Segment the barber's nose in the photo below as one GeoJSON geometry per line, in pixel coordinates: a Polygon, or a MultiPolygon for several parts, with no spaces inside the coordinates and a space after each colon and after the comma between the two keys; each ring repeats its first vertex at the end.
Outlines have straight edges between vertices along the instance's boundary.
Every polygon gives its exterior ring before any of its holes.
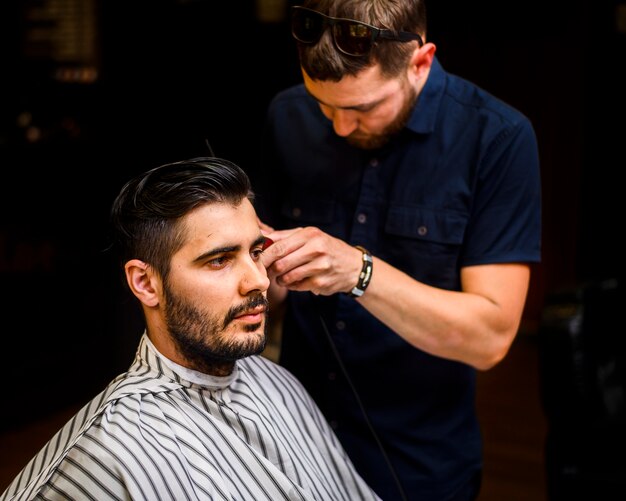
{"type": "Polygon", "coordinates": [[[333,111],[332,117],[333,127],[337,135],[344,137],[349,135],[356,130],[358,126],[358,122],[355,116],[353,111],[347,110],[337,110],[337,109],[333,111]]]}

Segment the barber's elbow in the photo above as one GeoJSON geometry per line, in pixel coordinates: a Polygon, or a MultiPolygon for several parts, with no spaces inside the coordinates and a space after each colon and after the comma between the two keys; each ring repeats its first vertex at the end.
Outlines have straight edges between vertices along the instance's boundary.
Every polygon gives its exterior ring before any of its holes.
{"type": "Polygon", "coordinates": [[[502,353],[498,352],[499,353],[493,353],[487,354],[490,356],[484,356],[473,364],[476,369],[480,371],[486,371],[491,369],[497,365],[503,360],[506,355],[506,352],[502,353]]]}
{"type": "Polygon", "coordinates": [[[478,371],[486,371],[491,369],[503,361],[509,351],[515,337],[516,331],[509,331],[507,332],[501,332],[494,335],[487,349],[483,350],[479,357],[478,356],[473,365],[478,371]]]}

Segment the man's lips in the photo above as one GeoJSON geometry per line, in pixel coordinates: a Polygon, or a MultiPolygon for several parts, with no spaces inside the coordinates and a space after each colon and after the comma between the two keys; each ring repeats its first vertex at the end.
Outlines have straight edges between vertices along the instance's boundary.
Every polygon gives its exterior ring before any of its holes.
{"type": "Polygon", "coordinates": [[[259,306],[254,308],[247,310],[237,315],[235,319],[247,321],[252,322],[257,322],[261,320],[263,316],[266,311],[266,306],[259,306]]]}
{"type": "Polygon", "coordinates": [[[249,298],[246,302],[230,309],[224,319],[223,325],[225,329],[231,321],[238,321],[251,324],[261,322],[266,315],[269,307],[268,301],[261,293],[249,298]]]}

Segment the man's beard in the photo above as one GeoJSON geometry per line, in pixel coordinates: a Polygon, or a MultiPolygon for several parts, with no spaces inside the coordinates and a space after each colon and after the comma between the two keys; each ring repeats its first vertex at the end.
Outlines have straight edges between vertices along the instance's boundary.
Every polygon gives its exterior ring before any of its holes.
{"type": "Polygon", "coordinates": [[[370,150],[379,149],[388,143],[390,139],[399,133],[403,129],[410,118],[417,98],[417,94],[413,87],[408,86],[409,90],[404,101],[402,108],[396,118],[385,128],[381,134],[375,134],[359,137],[347,136],[346,139],[350,145],[363,149],[370,150]]]}
{"type": "Polygon", "coordinates": [[[261,293],[249,297],[243,304],[231,308],[223,319],[216,316],[211,316],[207,310],[200,309],[176,294],[172,290],[168,285],[164,283],[164,291],[166,300],[165,319],[169,332],[174,341],[179,352],[189,364],[191,368],[208,373],[212,373],[212,369],[231,366],[236,360],[261,353],[265,347],[266,341],[267,319],[267,311],[268,301],[261,293]],[[246,324],[244,330],[250,334],[243,339],[242,333],[232,334],[226,334],[226,329],[237,315],[261,305],[265,306],[265,321],[254,324],[246,324]]]}

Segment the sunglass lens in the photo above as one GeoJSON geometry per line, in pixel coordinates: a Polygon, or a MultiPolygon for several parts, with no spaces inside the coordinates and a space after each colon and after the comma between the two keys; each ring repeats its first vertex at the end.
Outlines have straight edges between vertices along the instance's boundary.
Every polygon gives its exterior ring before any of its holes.
{"type": "Polygon", "coordinates": [[[354,22],[346,21],[336,22],[333,28],[333,33],[337,47],[344,52],[350,55],[360,56],[368,53],[371,47],[372,35],[371,29],[366,25],[354,22]]]}
{"type": "Polygon", "coordinates": [[[295,39],[303,43],[314,43],[318,41],[324,29],[324,20],[322,16],[315,12],[298,9],[293,11],[292,20],[292,33],[295,39]]]}

